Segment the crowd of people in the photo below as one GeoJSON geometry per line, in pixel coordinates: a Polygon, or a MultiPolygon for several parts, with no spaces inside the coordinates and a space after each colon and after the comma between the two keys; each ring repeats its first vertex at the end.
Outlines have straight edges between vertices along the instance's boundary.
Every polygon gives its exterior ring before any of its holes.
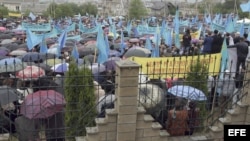
{"type": "MultiPolygon", "coordinates": [[[[207,32],[205,38],[201,37],[200,40],[193,41],[190,33],[195,32],[190,29],[186,29],[185,34],[183,35],[181,48],[177,48],[174,44],[171,46],[167,46],[162,39],[159,47],[160,51],[160,57],[170,57],[186,55],[212,54],[221,52],[223,42],[225,37],[228,48],[237,48],[237,56],[236,75],[232,76],[230,70],[226,70],[222,79],[219,79],[218,76],[210,76],[208,80],[208,88],[209,92],[208,97],[208,104],[207,109],[211,110],[212,106],[212,102],[214,98],[220,97],[220,101],[215,100],[221,104],[231,97],[235,89],[243,86],[244,73],[246,68],[245,62],[248,55],[248,50],[249,42],[247,39],[249,34],[244,34],[244,36],[240,37],[238,32],[234,33],[220,33],[216,30],[207,32]],[[221,88],[220,92],[215,88],[221,88]],[[218,93],[216,97],[214,97],[214,93],[218,93]]],[[[166,110],[161,111],[161,113],[153,116],[161,123],[164,129],[174,136],[181,135],[192,135],[195,130],[195,128],[200,126],[199,109],[195,101],[188,101],[187,99],[175,97],[170,103],[174,104],[166,110]]],[[[39,81],[26,82],[22,82],[14,77],[9,77],[15,75],[10,73],[2,73],[1,76],[2,81],[0,86],[6,86],[17,89],[22,93],[28,90],[28,94],[49,87],[63,94],[63,73],[58,74],[48,69],[45,76],[51,76],[44,79],[39,79],[39,81]]],[[[29,122],[29,120],[23,116],[20,116],[18,112],[20,103],[16,101],[6,107],[2,106],[2,112],[8,119],[3,122],[1,120],[0,124],[7,123],[7,125],[1,125],[5,127],[10,125],[9,130],[14,133],[18,130],[20,141],[27,141],[27,137],[38,138],[38,132],[29,133],[22,127],[29,128],[26,126],[30,125],[30,130],[34,130],[39,128],[36,122],[29,122]]],[[[145,48],[146,44],[146,39],[149,35],[134,37],[133,33],[129,36],[126,31],[119,31],[124,32],[126,47],[124,53],[116,45],[121,43],[121,38],[119,35],[115,40],[113,35],[110,35],[108,30],[109,26],[105,25],[103,29],[108,36],[108,40],[110,47],[109,58],[113,58],[116,57],[120,59],[130,58],[131,56],[127,54],[130,50],[137,48],[141,49],[145,53],[143,57],[151,57],[151,50],[145,48]]],[[[113,67],[112,69],[96,73],[93,73],[95,84],[99,87],[95,87],[96,103],[101,101],[105,95],[113,95],[114,97],[115,83],[115,71],[113,67]]],[[[60,140],[64,140],[64,132],[63,115],[59,113],[49,118],[38,121],[46,127],[46,137],[52,137],[47,141],[60,140]]],[[[26,37],[25,33],[17,33],[13,32],[6,27],[6,31],[2,31],[1,35],[5,34],[12,35],[7,38],[12,40],[12,42],[7,44],[1,44],[1,47],[10,47],[14,44],[20,47],[18,49],[28,52],[26,44],[26,37]]],[[[88,45],[89,41],[96,41],[96,35],[91,33],[91,37],[84,35],[84,39],[82,39],[75,45],[77,45],[80,57],[91,63],[96,63],[96,56],[99,54],[94,51],[86,52],[81,52],[80,48],[88,45]]],[[[98,107],[98,117],[105,117],[104,109],[114,107],[113,100],[110,100],[107,105],[102,105],[98,107]]],[[[62,51],[60,59],[66,62],[69,61],[70,55],[73,47],[72,46],[62,51]]],[[[9,50],[6,55],[1,55],[1,58],[18,57],[18,55],[11,55],[11,53],[17,49],[9,50]]],[[[48,49],[53,48],[56,43],[56,39],[47,40],[48,49]]],[[[39,52],[41,46],[37,45],[31,52],[39,52]]],[[[88,26],[89,20],[83,20],[84,24],[88,26]]],[[[77,30],[71,34],[75,35],[79,34],[79,30],[77,30]]],[[[44,59],[40,62],[31,62],[37,64],[44,63],[44,59]]],[[[150,42],[153,48],[155,45],[153,41],[150,42]]],[[[159,86],[166,92],[166,87],[159,86]]],[[[226,107],[220,107],[222,111],[226,107]]],[[[151,81],[149,83],[157,84],[151,81]]],[[[111,96],[111,99],[115,98],[111,96]]]]}

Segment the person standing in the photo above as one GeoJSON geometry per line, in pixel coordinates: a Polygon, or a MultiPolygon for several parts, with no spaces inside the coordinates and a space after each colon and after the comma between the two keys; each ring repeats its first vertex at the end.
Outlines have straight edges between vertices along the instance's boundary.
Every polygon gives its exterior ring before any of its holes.
{"type": "Polygon", "coordinates": [[[183,47],[184,49],[183,50],[183,54],[189,54],[189,51],[191,47],[191,43],[192,37],[191,36],[190,31],[188,28],[183,36],[183,41],[182,39],[183,43],[183,47]]]}
{"type": "Polygon", "coordinates": [[[221,51],[222,46],[223,42],[223,38],[222,38],[220,34],[219,36],[218,30],[214,30],[214,35],[212,36],[213,40],[212,44],[211,53],[220,53],[221,51]]]}
{"type": "Polygon", "coordinates": [[[245,62],[248,55],[249,50],[248,47],[247,43],[246,43],[244,38],[242,36],[240,39],[240,42],[239,42],[234,45],[228,46],[228,48],[236,48],[237,52],[237,57],[236,72],[236,78],[239,73],[240,65],[244,70],[246,69],[245,62]]]}
{"type": "Polygon", "coordinates": [[[188,123],[188,110],[184,108],[186,104],[187,103],[185,99],[180,98],[176,98],[175,105],[174,109],[173,109],[169,111],[168,112],[166,129],[171,136],[182,136],[186,134],[186,132],[189,132],[188,123]]]}
{"type": "Polygon", "coordinates": [[[231,37],[230,33],[226,33],[226,42],[227,46],[232,45],[234,45],[234,41],[232,35],[231,37]]]}
{"type": "Polygon", "coordinates": [[[213,41],[213,39],[211,35],[213,34],[209,31],[207,35],[204,40],[203,44],[203,48],[202,53],[205,54],[210,54],[211,53],[211,49],[213,41]]]}

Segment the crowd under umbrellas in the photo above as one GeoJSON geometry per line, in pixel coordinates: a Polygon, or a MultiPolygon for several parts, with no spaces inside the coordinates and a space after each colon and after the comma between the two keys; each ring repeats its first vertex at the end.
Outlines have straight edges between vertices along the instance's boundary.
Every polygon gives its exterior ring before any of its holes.
{"type": "MultiPolygon", "coordinates": [[[[99,63],[97,62],[99,50],[97,50],[97,35],[92,33],[90,34],[81,34],[81,41],[67,40],[64,48],[62,48],[60,57],[58,57],[58,44],[57,39],[47,39],[46,42],[48,49],[47,53],[40,53],[39,45],[35,46],[33,50],[29,50],[26,41],[25,43],[26,36],[25,32],[8,30],[7,28],[0,28],[0,37],[1,41],[0,54],[0,65],[1,83],[0,102],[2,108],[5,112],[5,117],[12,117],[7,119],[7,126],[9,126],[8,119],[12,122],[9,132],[16,132],[16,128],[21,128],[25,134],[26,131],[22,127],[14,125],[20,125],[31,120],[44,119],[58,114],[63,111],[63,108],[67,102],[64,98],[63,89],[63,76],[68,70],[71,54],[75,45],[79,54],[79,57],[77,61],[79,68],[87,63],[93,74],[94,79],[101,87],[105,91],[105,95],[97,98],[97,109],[100,115],[96,116],[106,116],[102,113],[103,107],[101,106],[111,102],[111,108],[113,107],[112,103],[115,99],[114,94],[115,85],[114,87],[115,62],[124,59],[134,56],[141,57],[150,57],[152,52],[151,50],[145,47],[146,39],[150,38],[153,36],[145,35],[141,37],[136,37],[127,35],[127,31],[121,31],[116,34],[118,35],[115,40],[114,34],[108,34],[108,43],[110,47],[110,51],[108,55],[108,59],[103,63],[99,63]],[[126,47],[124,52],[120,50],[121,47],[124,43],[126,47]],[[108,79],[105,76],[110,73],[113,77],[108,79]],[[124,32],[125,37],[120,37],[122,32],[124,32]],[[125,38],[122,44],[121,38],[125,38]],[[20,122],[15,124],[15,121],[20,122]]],[[[150,108],[151,108],[162,102],[167,93],[166,88],[165,88],[152,83],[147,85],[142,85],[139,87],[140,91],[138,98],[140,102],[150,108]]],[[[180,97],[187,98],[192,94],[192,100],[206,100],[205,94],[197,90],[188,91],[184,96],[183,94],[178,95],[181,90],[169,91],[169,92],[180,97]],[[201,95],[204,99],[199,99],[201,95]]],[[[147,83],[144,81],[140,78],[141,83],[147,83]]],[[[189,90],[189,88],[185,88],[184,90],[189,90]]],[[[105,29],[106,25],[102,27],[105,29]]]]}

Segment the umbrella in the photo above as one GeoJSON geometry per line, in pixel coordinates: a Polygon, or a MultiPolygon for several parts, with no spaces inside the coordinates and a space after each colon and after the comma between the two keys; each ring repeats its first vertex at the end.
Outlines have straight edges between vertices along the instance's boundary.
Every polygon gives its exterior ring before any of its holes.
{"type": "Polygon", "coordinates": [[[55,72],[59,73],[63,73],[67,71],[68,71],[69,64],[67,63],[59,63],[61,64],[57,64],[52,67],[51,68],[52,71],[55,72]]]}
{"type": "Polygon", "coordinates": [[[7,48],[11,51],[16,50],[20,48],[21,48],[23,47],[15,43],[9,43],[11,44],[7,44],[1,45],[7,48]]]}
{"type": "Polygon", "coordinates": [[[54,59],[48,59],[44,61],[44,64],[46,64],[50,66],[55,66],[53,65],[59,64],[64,62],[64,60],[56,58],[54,59]]]}
{"type": "Polygon", "coordinates": [[[27,66],[27,64],[26,63],[21,61],[20,59],[16,58],[7,58],[0,60],[0,73],[7,72],[15,72],[21,70],[27,66]]]}
{"type": "Polygon", "coordinates": [[[79,47],[78,49],[79,57],[83,57],[87,55],[94,54],[95,54],[95,50],[97,54],[98,50],[90,49],[92,48],[79,47]]]}
{"type": "Polygon", "coordinates": [[[54,48],[49,48],[47,51],[48,53],[57,55],[58,54],[58,50],[55,46],[54,48]]]}
{"type": "Polygon", "coordinates": [[[22,56],[26,54],[28,52],[24,50],[14,50],[10,52],[9,55],[12,56],[22,56]]]}
{"type": "Polygon", "coordinates": [[[88,46],[87,44],[85,48],[92,49],[92,50],[96,50],[97,48],[96,44],[88,44],[88,46]]]}
{"type": "Polygon", "coordinates": [[[107,59],[109,60],[107,61],[112,60],[118,61],[123,60],[119,57],[111,57],[107,59]]]}
{"type": "Polygon", "coordinates": [[[0,47],[0,50],[3,50],[7,52],[11,52],[10,51],[8,48],[4,47],[0,47]]]}
{"type": "Polygon", "coordinates": [[[30,62],[26,62],[28,66],[36,66],[41,68],[46,71],[51,71],[51,66],[48,65],[43,63],[38,63],[30,62]]]}
{"type": "Polygon", "coordinates": [[[134,43],[141,41],[140,40],[136,38],[131,38],[130,40],[129,38],[129,42],[134,43]]]}
{"type": "Polygon", "coordinates": [[[115,64],[116,60],[115,60],[109,59],[111,60],[108,60],[102,64],[105,66],[107,72],[108,71],[115,71],[116,67],[116,62],[115,64]]]}
{"type": "Polygon", "coordinates": [[[84,56],[84,58],[83,58],[86,63],[90,64],[95,63],[94,60],[95,56],[91,54],[89,55],[84,56]]]}
{"type": "Polygon", "coordinates": [[[53,90],[41,90],[34,93],[28,95],[25,99],[21,106],[21,114],[30,119],[45,118],[49,117],[63,110],[64,107],[66,103],[64,98],[63,95],[53,90]]]}
{"type": "Polygon", "coordinates": [[[92,72],[93,74],[97,74],[105,71],[106,69],[104,65],[103,64],[93,63],[93,64],[88,66],[88,67],[92,72]]]}
{"type": "Polygon", "coordinates": [[[7,34],[0,34],[0,39],[11,39],[13,37],[11,35],[7,34]]]}
{"type": "Polygon", "coordinates": [[[11,39],[5,39],[1,41],[1,45],[8,44],[12,43],[14,41],[11,39]]]}
{"type": "Polygon", "coordinates": [[[128,58],[133,56],[138,57],[147,57],[150,55],[146,54],[148,53],[143,50],[135,48],[136,49],[129,49],[124,55],[125,58],[128,58]]]}
{"type": "Polygon", "coordinates": [[[164,92],[159,86],[152,84],[140,84],[139,87],[139,92],[138,99],[140,103],[141,104],[147,108],[151,108],[154,107],[161,102],[164,96],[164,92]]]}
{"type": "Polygon", "coordinates": [[[122,54],[118,51],[116,50],[110,50],[108,55],[110,56],[108,57],[118,57],[122,54]]]}
{"type": "Polygon", "coordinates": [[[176,85],[168,89],[168,92],[174,95],[175,96],[185,98],[190,100],[194,100],[203,101],[207,100],[207,98],[205,94],[200,90],[190,86],[184,85],[176,85]]]}
{"type": "Polygon", "coordinates": [[[21,60],[24,62],[43,62],[45,59],[46,61],[45,54],[40,53],[36,52],[29,52],[25,54],[21,57],[21,60]]]}
{"type": "Polygon", "coordinates": [[[0,27],[0,31],[6,31],[6,28],[4,27],[0,27]]]}
{"type": "Polygon", "coordinates": [[[1,106],[5,105],[18,100],[19,98],[20,95],[21,97],[21,93],[20,93],[16,90],[8,86],[0,86],[0,102],[1,106]]]}
{"type": "Polygon", "coordinates": [[[45,76],[45,72],[42,68],[35,66],[28,66],[22,70],[20,70],[20,71],[16,73],[16,77],[23,80],[36,80],[40,77],[45,76]]]}
{"type": "Polygon", "coordinates": [[[0,50],[0,56],[4,56],[8,55],[9,52],[5,50],[0,50]]]}

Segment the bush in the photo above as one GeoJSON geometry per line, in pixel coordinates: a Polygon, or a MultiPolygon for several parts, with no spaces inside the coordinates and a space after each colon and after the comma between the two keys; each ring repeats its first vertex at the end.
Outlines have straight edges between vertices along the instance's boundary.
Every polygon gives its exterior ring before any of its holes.
{"type": "MultiPolygon", "coordinates": [[[[186,85],[191,86],[202,91],[207,97],[207,98],[209,97],[208,92],[207,84],[208,74],[208,64],[203,63],[200,61],[200,57],[198,55],[198,59],[195,62],[194,59],[192,63],[191,64],[190,69],[186,76],[185,86],[186,85]]],[[[206,109],[206,101],[198,101],[197,104],[197,108],[199,108],[199,119],[200,123],[198,131],[199,130],[204,129],[205,123],[204,123],[206,119],[208,112],[206,109]]]]}
{"type": "Polygon", "coordinates": [[[65,94],[65,98],[67,103],[66,105],[65,124],[68,129],[66,129],[66,136],[69,137],[83,136],[86,135],[86,131],[85,126],[94,126],[95,123],[94,120],[96,116],[95,100],[94,89],[93,78],[92,73],[87,67],[79,68],[78,67],[76,63],[72,61],[69,65],[69,70],[66,74],[65,81],[65,88],[64,86],[65,94]]]}

